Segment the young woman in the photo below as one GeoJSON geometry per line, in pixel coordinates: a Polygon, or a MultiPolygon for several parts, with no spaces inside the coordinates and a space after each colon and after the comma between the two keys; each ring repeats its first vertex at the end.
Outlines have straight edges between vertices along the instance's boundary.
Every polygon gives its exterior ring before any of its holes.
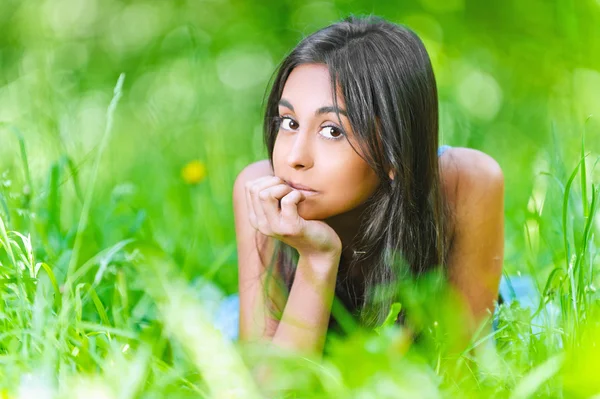
{"type": "Polygon", "coordinates": [[[240,305],[239,336],[242,341],[267,340],[280,347],[311,354],[322,354],[330,323],[332,302],[336,295],[363,326],[375,327],[385,319],[396,296],[378,294],[378,288],[402,278],[401,263],[416,277],[439,266],[467,304],[467,331],[472,332],[494,310],[503,264],[503,174],[497,163],[489,156],[475,149],[438,147],[438,104],[436,84],[429,57],[420,39],[408,29],[376,17],[350,17],[304,38],[281,63],[270,91],[264,121],[264,133],[269,159],[248,165],[236,178],[233,195],[239,263],[239,291],[240,305]]]}

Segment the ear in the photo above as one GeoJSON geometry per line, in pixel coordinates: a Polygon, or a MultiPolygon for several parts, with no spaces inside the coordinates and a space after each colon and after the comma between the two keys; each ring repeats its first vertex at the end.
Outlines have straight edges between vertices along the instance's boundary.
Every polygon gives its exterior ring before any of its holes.
{"type": "Polygon", "coordinates": [[[391,180],[394,180],[394,171],[391,169],[390,169],[388,174],[391,180]]]}

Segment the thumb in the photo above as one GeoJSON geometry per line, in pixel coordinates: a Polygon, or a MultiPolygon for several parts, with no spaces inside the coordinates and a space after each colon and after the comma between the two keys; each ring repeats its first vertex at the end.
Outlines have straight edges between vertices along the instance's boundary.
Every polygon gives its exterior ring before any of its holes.
{"type": "Polygon", "coordinates": [[[295,220],[299,217],[297,209],[298,204],[305,199],[305,195],[299,191],[293,190],[288,194],[281,199],[281,214],[282,218],[290,220],[295,220]]]}

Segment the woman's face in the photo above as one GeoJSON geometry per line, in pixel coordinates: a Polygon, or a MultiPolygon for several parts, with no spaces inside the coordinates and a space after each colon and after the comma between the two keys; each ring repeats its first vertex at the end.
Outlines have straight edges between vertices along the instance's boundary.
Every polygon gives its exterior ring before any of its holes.
{"type": "Polygon", "coordinates": [[[335,112],[328,68],[323,64],[303,64],[293,69],[285,84],[279,104],[279,115],[282,119],[273,150],[273,173],[291,185],[302,185],[315,191],[306,195],[306,200],[299,203],[298,208],[299,215],[306,220],[323,220],[351,210],[362,204],[373,194],[379,183],[379,178],[366,162],[355,152],[348,140],[358,148],[345,111],[345,104],[339,93],[337,98],[342,125],[340,126],[335,112]]]}

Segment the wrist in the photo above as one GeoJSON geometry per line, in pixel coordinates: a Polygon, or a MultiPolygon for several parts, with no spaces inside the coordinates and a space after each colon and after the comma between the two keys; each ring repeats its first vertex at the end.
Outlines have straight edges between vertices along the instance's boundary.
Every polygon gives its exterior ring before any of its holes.
{"type": "Polygon", "coordinates": [[[317,253],[313,252],[299,252],[300,256],[298,264],[298,269],[302,269],[302,273],[308,273],[319,278],[320,279],[329,281],[336,278],[340,262],[341,252],[332,251],[334,252],[317,253]]]}
{"type": "Polygon", "coordinates": [[[311,261],[322,263],[331,263],[337,266],[340,261],[342,250],[333,250],[324,252],[304,251],[298,251],[299,257],[304,258],[311,261]]]}

